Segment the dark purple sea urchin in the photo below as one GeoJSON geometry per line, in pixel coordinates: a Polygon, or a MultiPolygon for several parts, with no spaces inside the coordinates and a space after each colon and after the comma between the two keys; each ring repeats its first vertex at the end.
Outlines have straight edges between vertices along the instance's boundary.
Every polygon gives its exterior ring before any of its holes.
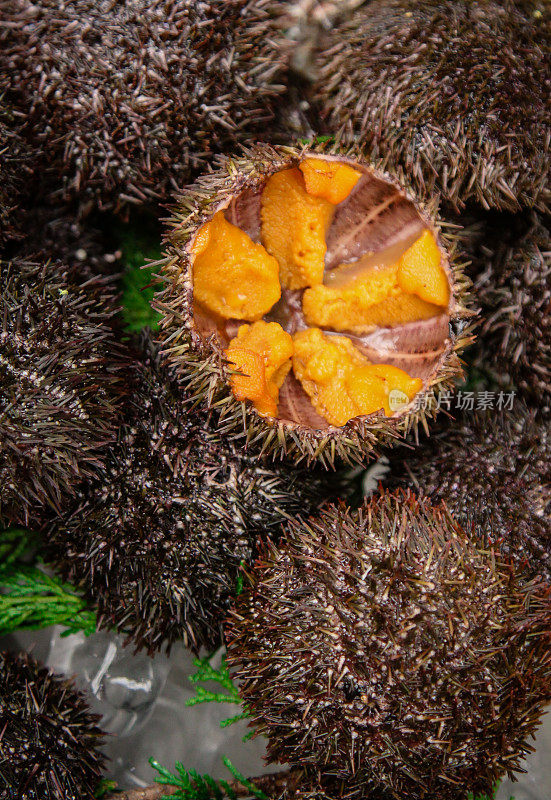
{"type": "Polygon", "coordinates": [[[100,778],[105,759],[98,750],[102,743],[103,734],[97,726],[98,717],[91,713],[83,697],[70,681],[54,675],[28,655],[1,652],[0,658],[0,796],[8,800],[91,800],[100,778]]]}
{"type": "Polygon", "coordinates": [[[281,525],[288,517],[313,510],[325,488],[317,473],[263,464],[261,459],[244,455],[223,430],[212,427],[206,415],[194,407],[181,388],[160,368],[157,350],[145,339],[141,344],[143,363],[134,364],[135,387],[125,412],[125,423],[107,460],[101,479],[83,486],[78,503],[50,525],[46,554],[67,579],[82,585],[97,605],[103,625],[123,630],[135,645],[153,651],[181,639],[192,648],[215,647],[220,641],[221,621],[236,590],[241,561],[249,562],[256,552],[256,537],[278,536],[281,525]]]}
{"type": "Polygon", "coordinates": [[[317,768],[327,780],[342,781],[342,797],[368,796],[414,800],[464,800],[469,792],[489,793],[499,775],[513,772],[530,746],[525,740],[534,731],[549,695],[551,684],[551,598],[548,584],[528,581],[491,547],[467,536],[444,509],[405,493],[379,495],[355,512],[341,506],[327,508],[319,518],[290,524],[284,545],[265,549],[230,617],[227,629],[229,660],[256,730],[268,736],[268,760],[317,768]]]}
{"type": "Polygon", "coordinates": [[[278,22],[288,9],[284,0],[217,0],[213,2],[190,0],[126,0],[122,2],[74,0],[61,4],[53,0],[8,0],[3,5],[4,26],[0,38],[0,67],[8,76],[9,95],[25,113],[28,135],[49,152],[53,168],[64,175],[64,189],[67,194],[92,195],[104,203],[114,199],[136,203],[163,199],[188,180],[191,171],[230,142],[244,141],[271,124],[273,99],[281,92],[285,63],[277,41],[282,34],[278,22]]]}
{"type": "Polygon", "coordinates": [[[419,191],[432,197],[437,191],[458,208],[471,198],[482,206],[515,210],[526,205],[544,209],[550,202],[549,167],[551,136],[548,107],[551,79],[549,52],[551,37],[549,5],[539,0],[376,0],[361,4],[357,10],[331,31],[318,56],[320,73],[316,91],[330,118],[330,125],[340,129],[344,138],[362,142],[375,155],[403,165],[419,191]]]}
{"type": "Polygon", "coordinates": [[[45,506],[59,510],[79,481],[95,472],[101,459],[101,449],[116,436],[119,406],[126,391],[121,371],[124,358],[117,346],[111,324],[114,302],[113,290],[103,281],[81,285],[74,270],[46,262],[42,265],[16,260],[0,263],[0,518],[4,524],[36,525],[45,506]]]}

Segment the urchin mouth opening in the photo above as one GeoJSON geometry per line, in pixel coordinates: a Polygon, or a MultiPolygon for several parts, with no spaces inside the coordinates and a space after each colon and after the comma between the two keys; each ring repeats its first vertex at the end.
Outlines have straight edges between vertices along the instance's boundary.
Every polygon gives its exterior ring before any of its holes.
{"type": "Polygon", "coordinates": [[[418,395],[428,388],[449,350],[449,325],[452,297],[450,272],[446,254],[428,220],[402,188],[376,170],[349,159],[309,153],[270,175],[260,184],[245,186],[199,228],[190,244],[195,332],[224,358],[226,380],[236,398],[255,408],[260,415],[318,431],[341,426],[354,419],[400,418],[410,413],[418,395]]]}

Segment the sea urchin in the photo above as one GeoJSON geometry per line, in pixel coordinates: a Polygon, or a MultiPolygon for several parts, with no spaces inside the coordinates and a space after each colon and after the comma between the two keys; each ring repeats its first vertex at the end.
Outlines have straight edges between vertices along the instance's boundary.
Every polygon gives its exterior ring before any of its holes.
{"type": "Polygon", "coordinates": [[[240,157],[223,160],[219,168],[186,189],[177,202],[168,235],[168,251],[160,272],[166,283],[155,304],[163,316],[159,327],[168,359],[190,382],[196,395],[220,411],[224,423],[275,455],[331,465],[339,458],[358,463],[379,443],[391,441],[426,415],[434,413],[436,390],[450,386],[461,370],[457,352],[470,340],[465,333],[469,313],[465,306],[465,282],[446,246],[432,209],[419,207],[399,179],[377,169],[357,154],[338,152],[323,144],[308,148],[257,146],[240,157]]]}
{"type": "Polygon", "coordinates": [[[404,166],[421,195],[439,192],[458,208],[471,198],[484,207],[518,210],[522,205],[545,209],[550,200],[549,167],[551,132],[548,103],[551,81],[549,50],[551,43],[549,4],[541,0],[376,0],[362,4],[342,25],[335,25],[319,53],[319,79],[315,93],[345,140],[359,141],[374,155],[404,166]]]}
{"type": "Polygon", "coordinates": [[[268,760],[316,768],[327,777],[342,781],[345,797],[381,796],[398,800],[465,800],[468,791],[489,793],[500,775],[514,771],[530,747],[525,740],[535,729],[550,692],[551,656],[550,644],[551,596],[548,584],[528,581],[483,540],[470,539],[443,508],[405,493],[379,495],[354,512],[342,507],[328,507],[319,518],[290,524],[284,544],[266,549],[228,621],[229,661],[255,728],[268,737],[268,760]]]}
{"type": "Polygon", "coordinates": [[[22,800],[83,800],[94,796],[105,759],[98,749],[102,745],[103,734],[97,726],[98,717],[91,713],[83,697],[68,680],[54,675],[28,655],[0,652],[0,792],[3,798],[22,800]]]}
{"type": "Polygon", "coordinates": [[[267,465],[247,455],[186,398],[184,391],[159,364],[158,351],[146,337],[139,342],[140,359],[133,368],[133,389],[116,445],[112,447],[101,478],[82,487],[78,501],[50,526],[46,554],[67,579],[83,586],[98,607],[102,624],[125,631],[134,645],[153,651],[182,639],[192,648],[213,648],[220,643],[221,622],[237,589],[241,562],[249,562],[256,552],[256,537],[278,537],[281,525],[290,516],[307,512],[317,505],[325,487],[317,473],[267,465]]]}
{"type": "Polygon", "coordinates": [[[0,65],[9,80],[10,97],[25,112],[28,135],[51,155],[52,169],[64,175],[66,195],[92,195],[104,204],[113,201],[139,203],[163,199],[189,178],[191,171],[230,142],[242,141],[269,125],[272,114],[271,103],[281,90],[286,61],[276,41],[282,36],[278,20],[287,12],[287,4],[281,0],[127,0],[118,4],[107,0],[73,0],[61,4],[55,0],[9,0],[4,5],[0,65]]]}
{"type": "Polygon", "coordinates": [[[114,297],[112,289],[102,281],[82,284],[73,270],[52,263],[36,264],[16,259],[10,263],[0,262],[0,518],[4,524],[35,525],[44,505],[58,510],[81,479],[92,474],[98,466],[102,446],[115,439],[120,404],[125,393],[122,371],[123,357],[116,345],[112,324],[114,297]]]}
{"type": "Polygon", "coordinates": [[[500,546],[517,560],[526,564],[534,575],[542,575],[551,583],[551,433],[548,423],[519,404],[515,409],[499,412],[489,411],[465,414],[459,420],[443,423],[428,439],[424,438],[415,449],[399,450],[389,454],[391,463],[389,485],[411,486],[435,503],[444,501],[457,520],[467,529],[471,525],[487,531],[500,546]]]}

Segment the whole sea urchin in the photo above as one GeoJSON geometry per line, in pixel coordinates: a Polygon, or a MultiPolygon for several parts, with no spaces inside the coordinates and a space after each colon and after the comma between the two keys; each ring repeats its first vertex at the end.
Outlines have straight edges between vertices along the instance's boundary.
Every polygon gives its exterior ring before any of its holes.
{"type": "Polygon", "coordinates": [[[48,529],[46,556],[67,579],[83,586],[98,607],[102,623],[126,632],[137,647],[145,647],[151,652],[180,639],[196,650],[203,646],[211,649],[219,644],[221,622],[238,585],[241,561],[248,562],[256,553],[256,537],[277,536],[286,517],[308,512],[319,503],[324,487],[316,473],[266,466],[258,458],[248,457],[221,431],[210,426],[208,418],[185,398],[180,387],[159,367],[156,349],[145,339],[141,343],[144,364],[136,363],[133,370],[135,385],[116,444],[112,449],[101,478],[83,487],[78,502],[48,529]]]}
{"type": "Polygon", "coordinates": [[[188,179],[191,171],[228,143],[252,137],[268,125],[272,115],[271,102],[282,89],[281,78],[285,70],[284,58],[277,44],[281,19],[288,10],[283,0],[153,0],[126,0],[122,2],[75,0],[61,4],[53,0],[9,0],[5,5],[1,65],[9,80],[10,97],[25,111],[29,136],[48,151],[56,169],[64,174],[66,194],[90,194],[105,202],[115,199],[137,203],[162,199],[188,179]]]}
{"type": "Polygon", "coordinates": [[[169,226],[167,256],[160,271],[167,285],[155,301],[163,317],[159,326],[169,360],[189,378],[193,391],[222,413],[223,425],[240,431],[267,451],[331,465],[339,458],[358,463],[379,443],[391,440],[434,411],[436,390],[450,386],[461,370],[457,352],[470,340],[466,332],[465,281],[445,246],[432,209],[420,208],[399,180],[365,162],[360,154],[339,152],[321,145],[301,148],[258,146],[246,151],[242,157],[223,160],[218,170],[201,178],[182,193],[169,226]],[[417,407],[422,394],[424,411],[417,407]]]}
{"type": "Polygon", "coordinates": [[[550,62],[551,30],[548,4],[540,0],[384,0],[364,3],[352,16],[332,30],[319,54],[319,80],[315,90],[330,117],[331,124],[341,129],[344,138],[359,141],[375,155],[403,165],[420,192],[439,193],[459,208],[471,197],[483,206],[515,210],[526,205],[545,209],[550,200],[549,165],[551,138],[548,104],[551,83],[550,62]]]}
{"type": "Polygon", "coordinates": [[[443,508],[401,493],[380,495],[353,512],[343,507],[328,507],[319,518],[290,524],[284,545],[266,549],[230,617],[227,630],[229,659],[256,729],[268,736],[268,760],[316,768],[329,780],[341,781],[343,797],[375,796],[400,800],[465,800],[468,792],[489,793],[500,774],[513,772],[530,746],[525,740],[534,731],[550,693],[551,657],[550,645],[551,597],[547,583],[529,582],[484,541],[469,538],[443,508]]]}
{"type": "Polygon", "coordinates": [[[99,718],[91,713],[83,697],[74,687],[71,681],[55,676],[28,655],[0,652],[0,779],[0,790],[3,798],[16,798],[20,800],[80,800],[93,797],[100,778],[105,759],[98,749],[102,745],[103,734],[96,725],[99,718]]]}
{"type": "Polygon", "coordinates": [[[526,564],[533,574],[543,576],[551,583],[551,432],[547,422],[539,420],[536,414],[520,407],[511,411],[477,413],[463,416],[459,422],[449,422],[415,449],[390,454],[391,468],[389,484],[414,487],[434,502],[445,501],[457,520],[467,529],[472,524],[488,532],[494,540],[519,562],[526,564]]]}
{"type": "Polygon", "coordinates": [[[94,473],[98,466],[102,447],[116,436],[119,407],[125,392],[121,371],[123,358],[116,345],[112,325],[113,291],[103,282],[81,284],[72,270],[51,263],[37,264],[15,260],[0,263],[0,517],[3,525],[18,523],[30,526],[38,523],[44,505],[59,509],[81,479],[94,473]]]}
{"type": "Polygon", "coordinates": [[[489,369],[502,379],[505,372],[516,391],[538,407],[539,413],[551,414],[551,233],[543,221],[533,214],[527,219],[518,216],[512,219],[498,215],[488,219],[479,217],[478,234],[467,246],[467,254],[471,261],[469,272],[475,285],[475,294],[481,309],[478,343],[474,353],[475,363],[485,370],[489,369]]]}

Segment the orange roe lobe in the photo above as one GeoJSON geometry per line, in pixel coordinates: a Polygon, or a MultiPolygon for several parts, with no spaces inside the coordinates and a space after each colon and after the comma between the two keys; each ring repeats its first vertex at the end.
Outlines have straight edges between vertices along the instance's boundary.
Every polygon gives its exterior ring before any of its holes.
{"type": "Polygon", "coordinates": [[[399,261],[398,272],[398,283],[403,290],[416,295],[424,301],[447,307],[449,302],[450,290],[448,279],[444,269],[441,265],[441,254],[433,234],[427,230],[421,236],[404,254],[399,261]]]}
{"type": "Polygon", "coordinates": [[[294,351],[292,337],[277,323],[260,321],[250,325],[242,325],[239,329],[236,337],[232,339],[226,351],[227,358],[235,364],[239,362],[247,376],[232,376],[232,388],[238,400],[251,399],[261,415],[276,416],[279,390],[291,368],[291,358],[294,351]]]}
{"type": "Polygon", "coordinates": [[[299,168],[304,176],[306,191],[315,197],[322,198],[335,205],[346,199],[360,178],[362,173],[346,164],[330,160],[314,158],[307,158],[300,163],[299,168]]]}
{"type": "Polygon", "coordinates": [[[205,223],[198,230],[193,242],[191,249],[194,256],[196,256],[203,252],[207,248],[210,237],[211,223],[205,223]]]}
{"type": "Polygon", "coordinates": [[[294,334],[295,354],[293,358],[293,370],[318,413],[332,425],[341,426],[353,418],[374,413],[382,410],[385,416],[390,416],[409,403],[422,388],[422,380],[411,377],[404,371],[392,366],[371,364],[354,346],[350,339],[343,336],[326,336],[316,327],[294,334]]]}
{"type": "Polygon", "coordinates": [[[252,400],[261,413],[273,416],[277,413],[277,404],[268,392],[264,361],[260,353],[240,346],[231,344],[226,351],[226,355],[229,365],[235,369],[236,373],[231,376],[232,391],[237,400],[242,401],[248,399],[252,400]]]}
{"type": "Polygon", "coordinates": [[[404,371],[394,366],[381,364],[371,364],[365,367],[353,370],[346,379],[346,388],[353,401],[358,407],[378,409],[383,408],[386,416],[391,416],[403,406],[407,405],[422,388],[423,384],[421,379],[411,377],[404,371]]]}
{"type": "Polygon", "coordinates": [[[299,169],[291,168],[273,174],[268,180],[262,194],[261,209],[262,239],[267,251],[279,261],[281,285],[290,289],[297,289],[320,284],[323,278],[326,249],[325,236],[334,212],[334,205],[323,199],[311,196],[306,190],[303,175],[299,169]]]}
{"type": "Polygon", "coordinates": [[[279,266],[275,258],[267,253],[263,246],[254,242],[247,234],[226,220],[223,211],[218,211],[210,221],[201,226],[192,245],[194,298],[208,309],[226,319],[232,318],[250,320],[260,319],[280,299],[279,266]]]}
{"type": "Polygon", "coordinates": [[[318,286],[307,289],[303,297],[303,310],[308,324],[339,331],[347,331],[360,335],[376,327],[391,327],[437,316],[446,309],[449,301],[449,288],[447,276],[441,265],[440,251],[432,233],[425,231],[394,265],[370,266],[363,275],[340,287],[318,286]]]}

